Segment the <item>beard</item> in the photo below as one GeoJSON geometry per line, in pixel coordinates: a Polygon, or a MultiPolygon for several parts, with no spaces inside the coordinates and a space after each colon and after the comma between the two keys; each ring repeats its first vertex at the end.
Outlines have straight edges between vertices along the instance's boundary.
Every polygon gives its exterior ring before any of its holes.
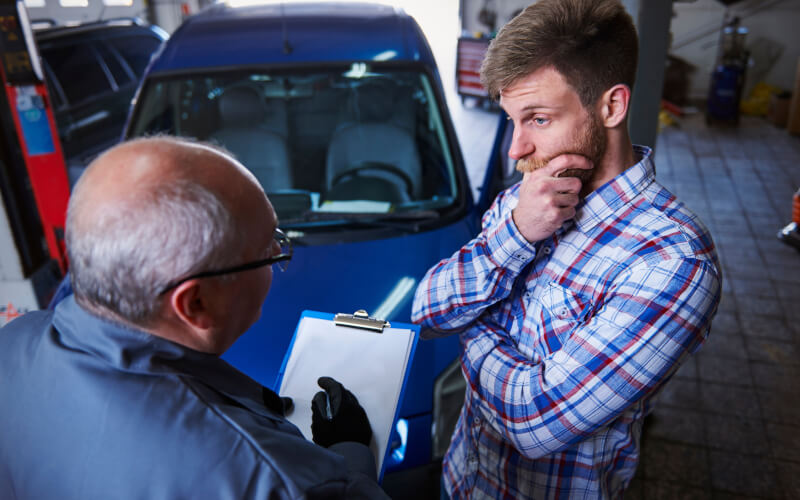
{"type": "Polygon", "coordinates": [[[560,152],[545,158],[535,158],[530,155],[520,159],[515,166],[517,170],[523,173],[540,169],[547,165],[553,158],[563,154],[578,154],[586,157],[594,164],[592,169],[567,169],[558,173],[556,177],[576,177],[585,184],[592,179],[599,164],[606,151],[606,132],[597,113],[591,112],[589,116],[589,123],[579,135],[571,146],[566,147],[560,152]]]}

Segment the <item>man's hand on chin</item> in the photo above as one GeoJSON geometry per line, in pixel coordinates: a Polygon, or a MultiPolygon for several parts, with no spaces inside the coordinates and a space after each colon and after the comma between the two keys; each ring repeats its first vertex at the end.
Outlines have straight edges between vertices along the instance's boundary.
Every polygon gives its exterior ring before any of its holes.
{"type": "Polygon", "coordinates": [[[514,222],[523,236],[531,243],[548,238],[568,220],[574,218],[576,205],[578,204],[582,183],[573,171],[587,171],[593,169],[593,164],[587,157],[577,154],[563,154],[553,158],[545,166],[524,172],[519,194],[519,201],[512,213],[514,222]]]}

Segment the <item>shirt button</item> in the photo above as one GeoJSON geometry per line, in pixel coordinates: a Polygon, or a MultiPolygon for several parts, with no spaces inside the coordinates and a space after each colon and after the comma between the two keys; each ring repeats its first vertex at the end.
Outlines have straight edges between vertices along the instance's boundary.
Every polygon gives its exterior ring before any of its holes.
{"type": "Polygon", "coordinates": [[[561,317],[565,317],[568,315],[568,311],[566,308],[562,308],[559,312],[558,315],[561,317]]]}
{"type": "Polygon", "coordinates": [[[474,425],[479,426],[477,425],[481,425],[481,421],[480,418],[476,417],[473,420],[474,425]]]}
{"type": "Polygon", "coordinates": [[[549,247],[542,247],[544,248],[542,250],[544,254],[549,255],[551,252],[551,248],[549,247]]]}

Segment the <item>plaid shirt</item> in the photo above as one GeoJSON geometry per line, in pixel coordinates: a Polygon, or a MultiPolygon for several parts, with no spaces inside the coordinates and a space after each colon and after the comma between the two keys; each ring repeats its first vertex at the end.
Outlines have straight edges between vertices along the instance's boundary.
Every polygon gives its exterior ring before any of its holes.
{"type": "Polygon", "coordinates": [[[518,200],[519,183],[500,194],[482,219],[483,231],[451,257],[432,267],[416,291],[412,320],[438,331],[459,333],[463,348],[462,370],[467,382],[466,399],[442,468],[445,487],[452,498],[618,498],[633,477],[638,459],[642,422],[653,396],[689,354],[697,350],[707,335],[720,298],[721,274],[712,239],[702,223],[656,180],[650,149],[636,146],[634,151],[642,160],[585,198],[577,208],[577,215],[548,239],[529,244],[514,225],[511,214],[518,200]]]}

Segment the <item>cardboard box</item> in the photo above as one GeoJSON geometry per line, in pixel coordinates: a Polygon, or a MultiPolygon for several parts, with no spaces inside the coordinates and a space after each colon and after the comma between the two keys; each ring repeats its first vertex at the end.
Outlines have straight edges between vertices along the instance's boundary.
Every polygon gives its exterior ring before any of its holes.
{"type": "Polygon", "coordinates": [[[792,134],[800,135],[800,59],[798,59],[798,63],[791,102],[789,108],[789,114],[787,124],[787,131],[792,134]]]}
{"type": "Polygon", "coordinates": [[[782,128],[787,126],[790,106],[791,102],[791,94],[787,93],[782,94],[773,94],[770,99],[767,115],[767,119],[776,126],[782,128]]]}

